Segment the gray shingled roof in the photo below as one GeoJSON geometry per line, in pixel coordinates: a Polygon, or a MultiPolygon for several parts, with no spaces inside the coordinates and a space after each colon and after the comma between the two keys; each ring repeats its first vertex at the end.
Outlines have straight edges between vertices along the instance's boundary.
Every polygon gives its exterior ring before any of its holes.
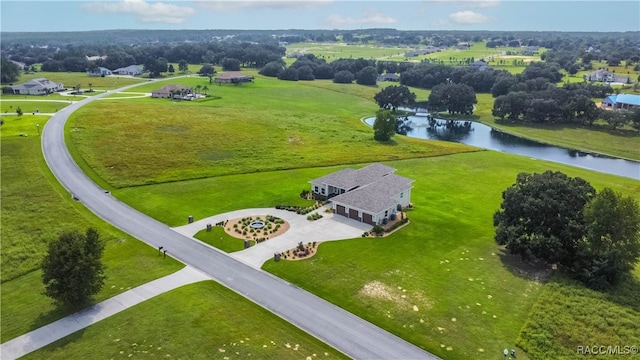
{"type": "Polygon", "coordinates": [[[378,213],[396,205],[396,201],[392,197],[410,188],[413,180],[391,173],[383,177],[374,182],[349,192],[331,198],[331,201],[348,206],[350,208],[356,208],[371,213],[378,213]]]}
{"type": "Polygon", "coordinates": [[[353,189],[355,187],[368,185],[378,180],[384,176],[393,173],[395,169],[382,164],[374,163],[363,168],[356,170],[349,168],[312,180],[311,183],[321,183],[347,190],[353,189]]]}

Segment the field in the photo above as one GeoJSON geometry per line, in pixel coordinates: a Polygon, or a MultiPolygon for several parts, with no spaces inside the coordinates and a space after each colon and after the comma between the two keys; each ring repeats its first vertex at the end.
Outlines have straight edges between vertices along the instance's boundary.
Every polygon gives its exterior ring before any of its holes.
{"type": "MultiPolygon", "coordinates": [[[[307,261],[267,263],[265,269],[333,302],[362,317],[447,359],[489,358],[505,347],[513,347],[539,295],[546,287],[543,281],[549,272],[522,264],[519,260],[506,256],[493,240],[492,214],[498,208],[501,192],[514,181],[519,171],[541,172],[547,169],[561,170],[572,176],[582,176],[598,188],[609,187],[640,199],[640,184],[635,181],[505,154],[485,151],[422,159],[415,159],[391,162],[390,166],[398,168],[397,174],[415,179],[412,201],[416,207],[409,214],[412,223],[406,228],[389,237],[378,239],[357,239],[321,244],[319,254],[307,261]],[[372,289],[385,290],[381,297],[365,293],[372,289]]],[[[225,176],[174,183],[142,186],[116,190],[113,195],[169,225],[184,225],[188,214],[193,214],[196,219],[231,210],[255,206],[267,206],[295,201],[300,190],[308,186],[307,181],[343,167],[329,167],[225,176]]],[[[629,311],[626,306],[613,304],[607,306],[619,306],[620,311],[629,311]]],[[[593,324],[581,324],[589,329],[593,324]]]]}
{"type": "Polygon", "coordinates": [[[33,113],[37,111],[41,113],[53,113],[69,105],[71,103],[65,100],[50,101],[37,99],[32,99],[21,100],[2,97],[0,102],[1,112],[4,113],[15,113],[17,108],[20,107],[24,114],[33,113]]]}
{"type": "Polygon", "coordinates": [[[63,231],[70,230],[84,231],[88,226],[96,227],[107,244],[104,256],[108,277],[103,290],[95,297],[98,301],[106,299],[126,290],[175,271],[182,266],[175,260],[158,258],[155,251],[144,244],[105,224],[82,206],[71,200],[70,196],[57,182],[46,166],[40,150],[40,139],[37,133],[36,122],[44,127],[47,117],[24,115],[22,117],[12,116],[3,116],[4,123],[1,128],[1,184],[2,190],[0,235],[2,239],[1,278],[2,325],[0,338],[2,342],[72,313],[73,309],[54,305],[51,300],[43,295],[44,288],[41,281],[40,263],[46,251],[47,244],[63,231]]]}
{"type": "MultiPolygon", "coordinates": [[[[244,248],[244,240],[233,237],[227,234],[223,228],[219,226],[214,226],[210,232],[203,230],[194,235],[194,237],[202,241],[223,251],[228,253],[243,250],[244,248]]],[[[251,244],[253,247],[254,243],[252,240],[251,244]]]]}
{"type": "MultiPolygon", "coordinates": [[[[447,142],[428,142],[397,136],[390,144],[381,144],[373,140],[372,129],[359,121],[360,117],[371,116],[378,108],[367,95],[377,92],[376,88],[361,87],[354,84],[341,86],[325,81],[331,92],[319,86],[322,82],[289,82],[260,77],[256,82],[239,86],[210,86],[210,94],[221,97],[191,102],[179,102],[161,99],[108,100],[92,103],[73,114],[67,126],[70,136],[69,144],[84,170],[93,169],[104,182],[114,188],[241,173],[395,159],[434,156],[476,149],[447,142]]],[[[208,79],[196,78],[182,78],[171,82],[185,85],[208,84],[208,79]]],[[[157,84],[135,87],[135,91],[150,92],[157,84]]]]}
{"type": "Polygon", "coordinates": [[[252,359],[303,359],[311,357],[315,359],[344,359],[344,355],[269,312],[250,303],[239,295],[212,281],[207,281],[185,286],[158,296],[132,308],[126,310],[24,357],[24,359],[80,359],[89,357],[104,359],[138,357],[149,357],[172,359],[252,359]]]}
{"type": "Polygon", "coordinates": [[[104,90],[113,89],[127,85],[143,82],[148,79],[125,77],[108,76],[106,77],[91,77],[82,72],[34,72],[36,73],[22,74],[16,83],[23,83],[36,78],[46,78],[52,81],[63,83],[67,89],[71,89],[78,84],[80,84],[82,89],[89,89],[89,83],[93,89],[100,89],[104,90]]]}

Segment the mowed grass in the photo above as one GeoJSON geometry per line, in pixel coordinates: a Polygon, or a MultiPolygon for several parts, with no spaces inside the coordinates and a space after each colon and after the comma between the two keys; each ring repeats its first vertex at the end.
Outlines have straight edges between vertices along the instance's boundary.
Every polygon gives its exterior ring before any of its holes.
{"type": "Polygon", "coordinates": [[[593,152],[640,161],[640,132],[629,127],[612,130],[606,123],[598,122],[591,126],[586,126],[571,124],[536,124],[520,122],[513,123],[508,121],[501,121],[490,114],[493,108],[494,98],[489,94],[477,94],[478,104],[474,114],[480,122],[503,131],[526,138],[571,149],[593,152]]]}
{"type": "Polygon", "coordinates": [[[45,78],[55,82],[63,83],[67,89],[72,89],[78,84],[80,84],[82,89],[89,89],[89,85],[91,82],[93,89],[113,89],[127,85],[143,82],[149,79],[113,76],[97,77],[91,77],[83,72],[34,72],[36,73],[25,74],[21,74],[18,80],[14,84],[20,84],[36,78],[45,78]]]}
{"type": "MultiPolygon", "coordinates": [[[[223,251],[228,253],[237,251],[244,250],[244,240],[231,236],[225,232],[223,228],[219,226],[213,226],[211,231],[202,230],[195,234],[194,237],[206,243],[223,251]]],[[[256,242],[250,241],[252,247],[256,242]]]]}
{"type": "Polygon", "coordinates": [[[170,258],[164,259],[157,257],[157,251],[114,228],[103,223],[80,204],[71,200],[69,193],[59,185],[47,167],[41,153],[40,138],[37,133],[36,123],[44,127],[47,118],[43,116],[22,115],[22,117],[12,116],[3,116],[4,123],[1,128],[1,203],[0,207],[2,250],[1,296],[2,310],[0,320],[2,324],[0,339],[3,342],[65,316],[77,310],[57,305],[43,295],[44,288],[41,279],[40,264],[46,252],[47,244],[63,231],[76,230],[83,232],[90,226],[97,228],[107,244],[103,259],[107,267],[107,278],[103,290],[95,297],[98,302],[126,290],[170,273],[180,268],[181,264],[170,258]]]}
{"type": "Polygon", "coordinates": [[[104,359],[138,357],[148,357],[174,359],[345,359],[344,355],[266,310],[253,305],[237,294],[212,281],[207,281],[185,286],[153,298],[49,345],[24,357],[24,359],[66,359],[97,358],[104,359]]]}
{"type": "MultiPolygon", "coordinates": [[[[90,169],[109,185],[116,188],[231,174],[354,163],[365,161],[379,161],[418,157],[426,157],[477,150],[460,144],[396,137],[389,143],[379,143],[373,140],[373,129],[359,121],[361,117],[370,116],[378,109],[376,103],[360,94],[359,85],[351,84],[329,90],[299,83],[260,78],[254,83],[241,85],[210,86],[209,94],[221,97],[191,102],[179,102],[162,99],[105,100],[87,105],[72,115],[68,124],[69,144],[76,159],[84,169],[90,169]]],[[[198,84],[207,85],[209,79],[197,78],[176,79],[174,83],[194,86],[198,84]]],[[[161,84],[146,84],[130,91],[149,92],[161,84]]]]}
{"type": "MultiPolygon", "coordinates": [[[[266,262],[264,269],[298,285],[444,358],[451,359],[491,359],[505,348],[515,347],[519,334],[545,285],[541,280],[547,273],[504,254],[493,240],[492,216],[499,206],[502,191],[515,182],[516,175],[521,171],[540,172],[550,169],[585,178],[598,188],[609,187],[640,200],[640,182],[566,166],[500,153],[487,151],[430,158],[390,162],[400,175],[415,179],[412,201],[416,208],[409,213],[411,225],[388,237],[377,239],[356,239],[321,244],[319,253],[312,259],[295,262],[266,262]]],[[[307,181],[345,167],[338,166],[226,176],[167,184],[150,185],[117,190],[114,195],[138,209],[172,226],[185,224],[189,214],[201,218],[231,210],[257,206],[264,207],[295,201],[301,189],[308,187],[307,181]]],[[[590,327],[597,325],[586,322],[578,325],[590,327]]]]}
{"type": "Polygon", "coordinates": [[[54,101],[32,101],[20,99],[21,100],[8,99],[2,98],[0,102],[0,111],[3,113],[15,113],[18,107],[20,107],[24,114],[34,113],[38,111],[41,113],[54,113],[71,104],[69,102],[64,100],[54,101]]]}

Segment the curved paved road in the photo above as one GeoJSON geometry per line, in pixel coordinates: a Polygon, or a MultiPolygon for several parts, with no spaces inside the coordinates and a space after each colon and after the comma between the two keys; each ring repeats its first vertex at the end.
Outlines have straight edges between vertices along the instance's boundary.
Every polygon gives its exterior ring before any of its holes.
{"type": "MultiPolygon", "coordinates": [[[[249,266],[218,251],[171,230],[168,226],[141,213],[108,194],[89,179],[72,159],[64,142],[64,124],[71,113],[89,102],[112,93],[108,92],[75,103],[61,110],[48,121],[42,133],[42,148],[47,163],[56,177],[64,187],[89,209],[101,218],[153,247],[164,246],[173,257],[211,276],[217,281],[311,334],[349,356],[358,359],[438,359],[429,353],[391,334],[316,296],[265,272],[249,266]]],[[[140,85],[135,84],[116,90],[120,91],[140,85]]]]}

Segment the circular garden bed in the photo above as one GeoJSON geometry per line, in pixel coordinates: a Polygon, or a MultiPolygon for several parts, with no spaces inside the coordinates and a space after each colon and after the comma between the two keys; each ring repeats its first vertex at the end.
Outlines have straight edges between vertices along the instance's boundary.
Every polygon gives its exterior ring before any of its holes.
{"type": "Polygon", "coordinates": [[[225,232],[230,235],[237,238],[247,240],[252,240],[258,243],[265,241],[285,233],[290,227],[289,223],[283,219],[269,215],[262,215],[258,216],[254,216],[229,220],[224,226],[225,232]]]}

